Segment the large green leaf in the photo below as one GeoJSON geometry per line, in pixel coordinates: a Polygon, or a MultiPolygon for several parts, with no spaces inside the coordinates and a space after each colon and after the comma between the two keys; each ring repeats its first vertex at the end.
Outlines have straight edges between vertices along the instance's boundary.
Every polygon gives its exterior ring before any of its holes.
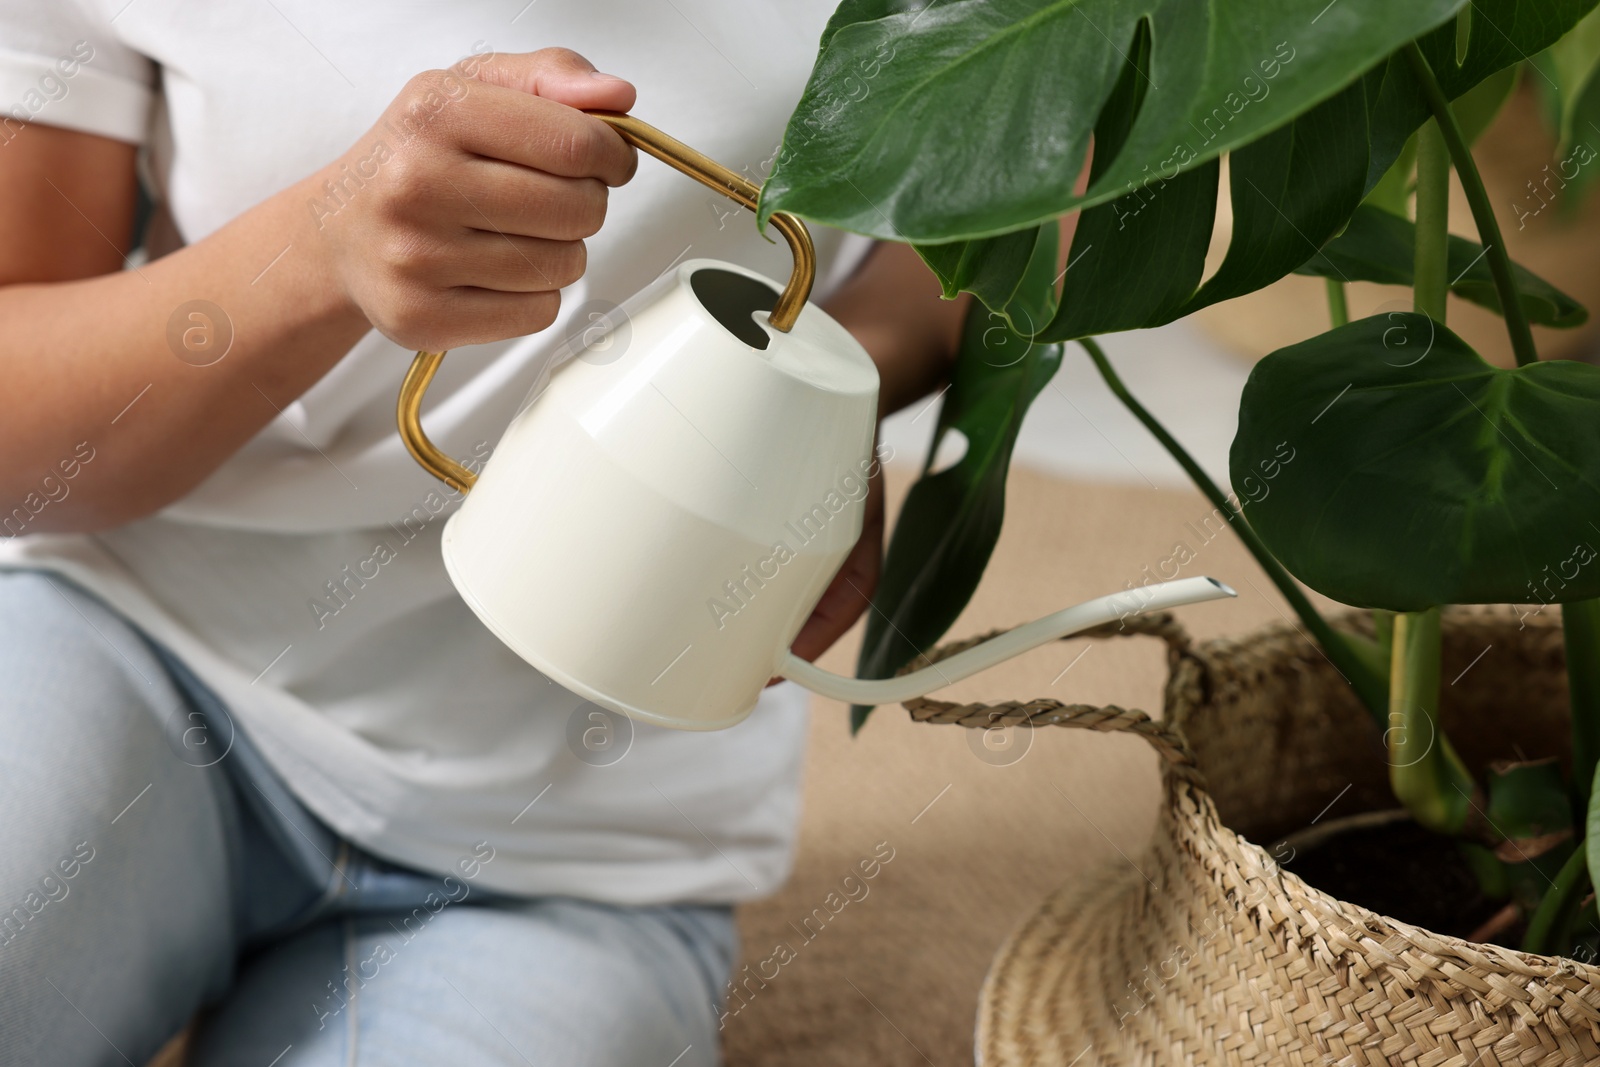
{"type": "MultiPolygon", "coordinates": [[[[1060,341],[1171,320],[1200,283],[1214,218],[1220,164],[1213,161],[1083,212],[1076,229],[1056,315],[1038,340],[1060,341]]],[[[1127,61],[1094,130],[1096,153],[1089,178],[1092,186],[1112,164],[1133,126],[1149,88],[1150,37],[1141,26],[1127,61]]]]}
{"type": "Polygon", "coordinates": [[[822,50],[762,196],[760,218],[780,209],[884,239],[935,242],[990,236],[1041,223],[1075,207],[1104,203],[1161,177],[1170,178],[1250,142],[1346,87],[1403,43],[1451,19],[1465,0],[1209,0],[942,0],[913,12],[882,0],[853,0],[841,6],[826,31],[822,50]],[[1141,31],[1151,38],[1148,91],[1121,149],[1083,194],[1072,192],[1096,123],[1127,63],[1127,52],[1141,31]]]}
{"type": "MultiPolygon", "coordinates": [[[[1370,205],[1363,205],[1353,214],[1346,229],[1298,269],[1298,273],[1350,281],[1364,281],[1407,286],[1412,285],[1415,229],[1412,222],[1370,205]]],[[[1566,328],[1579,326],[1587,320],[1587,310],[1571,297],[1518,264],[1512,266],[1522,311],[1535,324],[1566,328]]],[[[1482,246],[1474,241],[1452,235],[1449,240],[1448,265],[1452,293],[1500,313],[1500,303],[1482,246]]]]}
{"type": "Polygon", "coordinates": [[[1555,360],[1504,371],[1487,364],[1451,331],[1422,315],[1395,313],[1361,320],[1264,357],[1253,370],[1245,388],[1229,465],[1241,480],[1254,460],[1286,443],[1296,451],[1291,474],[1276,481],[1270,494],[1242,505],[1251,524],[1289,570],[1313,589],[1352,605],[1410,611],[1448,603],[1563,602],[1600,594],[1600,367],[1555,360]]]}
{"type": "MultiPolygon", "coordinates": [[[[967,316],[960,352],[949,389],[945,392],[929,458],[952,430],[966,437],[966,451],[954,466],[923,477],[910,489],[898,517],[868,621],[856,673],[863,678],[886,678],[941,638],[968,602],[988,562],[1001,528],[1010,458],[1026,410],[1061,364],[1062,346],[1032,344],[1009,329],[1002,317],[974,301],[967,316]]],[[[1035,269],[1053,267],[1055,240],[1050,228],[1035,261],[1035,269]]],[[[858,706],[852,713],[853,728],[859,728],[870,709],[858,706]]]]}
{"type": "MultiPolygon", "coordinates": [[[[1362,197],[1369,168],[1367,112],[1381,79],[1371,74],[1287,124],[1230,156],[1230,190],[1234,217],[1227,254],[1215,274],[1200,285],[1211,235],[1218,169],[1210,163],[1083,212],[1070,258],[1075,270],[1067,275],[1056,318],[1037,339],[1055,341],[1163,324],[1211,304],[1252,292],[1291,272],[1344,225],[1362,197]]],[[[1096,144],[1119,145],[1123,130],[1114,123],[1127,112],[1119,103],[1127,87],[1119,83],[1096,131],[1096,144]]]]}
{"type": "Polygon", "coordinates": [[[1343,225],[1363,196],[1368,165],[1368,95],[1377,89],[1376,79],[1368,77],[1298,117],[1295,121],[1232,154],[1230,158],[1230,196],[1234,219],[1229,251],[1219,269],[1180,312],[1183,316],[1204,306],[1255,291],[1290,272],[1343,225]]]}
{"type": "MultiPolygon", "coordinates": [[[[997,309],[1018,289],[1026,239],[993,238],[1079,206],[1111,205],[1120,244],[1153,244],[1123,249],[1118,262],[1091,263],[1110,247],[1102,241],[1083,264],[1099,283],[1060,302],[1062,318],[1045,336],[1051,339],[1159,323],[1272,282],[1338,230],[1323,221],[1353,206],[1351,170],[1364,162],[1366,193],[1392,165],[1427,112],[1409,65],[1387,52],[1403,36],[1393,13],[1369,18],[1362,3],[1277,5],[1265,0],[956,0],[846,0],[830,22],[810,85],[786,132],[779,165],[763,194],[762,214],[780,206],[822,221],[915,243],[951,293],[965,287],[997,309]],[[1197,223],[1172,202],[1145,213],[1153,192],[1194,204],[1198,183],[1177,180],[1222,152],[1246,146],[1232,163],[1262,177],[1233,178],[1235,230],[1224,269],[1198,293],[1177,301],[1181,280],[1194,272],[1189,235],[1197,223]],[[1176,248],[1183,253],[1165,273],[1172,292],[1127,294],[1117,270],[1156,262],[1176,248]],[[1101,137],[1121,86],[1133,77],[1144,90],[1114,141],[1101,137]],[[1072,187],[1095,124],[1095,179],[1081,196],[1072,187]],[[1217,63],[1237,62],[1252,44],[1277,40],[1267,58],[1232,66],[1239,85],[1228,83],[1217,63]],[[1144,217],[1136,236],[1122,225],[1137,212],[1144,217]],[[1347,99],[1313,104],[1351,84],[1347,99]],[[1073,34],[1062,28],[1072,22],[1101,32],[1073,34]],[[1343,32],[1362,19],[1360,34],[1343,32]]],[[[1551,0],[1535,9],[1517,0],[1475,0],[1463,35],[1455,1],[1400,6],[1411,30],[1437,25],[1421,42],[1467,127],[1482,125],[1510,85],[1519,59],[1548,45],[1595,4],[1595,0],[1551,0]]],[[[1382,199],[1393,209],[1404,202],[1405,166],[1382,199]]]]}

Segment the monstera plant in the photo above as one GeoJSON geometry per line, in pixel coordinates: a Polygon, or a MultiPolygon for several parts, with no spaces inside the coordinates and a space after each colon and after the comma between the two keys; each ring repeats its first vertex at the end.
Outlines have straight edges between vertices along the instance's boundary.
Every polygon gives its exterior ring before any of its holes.
{"type": "Polygon", "coordinates": [[[893,536],[857,671],[886,677],[940,638],[970,597],[999,534],[1009,458],[1026,409],[1075,344],[1222,511],[1384,731],[1394,794],[1422,826],[1459,838],[1486,882],[1520,896],[1531,951],[1571,951],[1600,877],[1600,558],[1600,367],[1538,358],[1529,324],[1569,328],[1587,318],[1582,306],[1509,259],[1470,149],[1524,66],[1563,71],[1556,106],[1589,107],[1590,71],[1564,42],[1597,0],[844,0],[825,31],[814,71],[761,196],[760,218],[778,210],[916,248],[949,295],[976,294],[935,435],[963,434],[965,455],[912,486],[893,536]],[[1216,486],[1122,384],[1093,337],[1158,326],[1296,272],[1326,277],[1331,329],[1263,358],[1246,384],[1229,465],[1237,486],[1293,450],[1293,474],[1243,505],[1216,486]],[[1518,603],[1563,615],[1572,710],[1571,775],[1547,763],[1501,765],[1478,781],[1438,725],[1441,606],[1518,603]],[[1491,366],[1445,325],[1448,292],[1501,314],[1518,364],[1491,366]],[[1358,280],[1412,286],[1415,310],[1345,322],[1344,284],[1358,280]],[[1335,628],[1314,609],[1298,583],[1374,614],[1373,637],[1335,628]],[[1225,256],[1206,274],[1224,160],[1233,220],[1225,256]],[[1453,169],[1465,191],[1478,241],[1448,235],[1448,182],[1453,169]],[[1075,212],[1070,248],[1060,248],[1061,219],[1075,212]],[[1507,838],[1518,845],[1513,862],[1493,859],[1507,838]]]}

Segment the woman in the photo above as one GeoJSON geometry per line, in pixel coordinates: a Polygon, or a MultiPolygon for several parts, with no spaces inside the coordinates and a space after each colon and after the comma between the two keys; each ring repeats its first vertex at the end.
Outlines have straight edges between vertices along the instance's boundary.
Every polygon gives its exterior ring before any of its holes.
{"type": "MultiPolygon", "coordinates": [[[[429,395],[428,430],[445,450],[478,461],[569,338],[685,257],[725,258],[783,278],[787,251],[758,237],[750,214],[634,152],[585,109],[631,111],[758,180],[766,173],[830,9],[824,2],[465,0],[433,6],[294,0],[2,0],[0,30],[0,319],[7,324],[0,420],[0,1021],[0,1063],[140,1064],[202,1007],[191,1064],[715,1064],[719,1005],[736,949],[730,904],[777,888],[791,864],[806,700],[791,684],[771,687],[746,723],[718,734],[685,734],[629,724],[557,687],[498,644],[456,597],[438,559],[438,532],[453,501],[410,461],[393,430],[394,395],[412,349],[453,349],[429,395]],[[138,175],[156,205],[136,226],[138,175]]],[[[952,355],[960,317],[909,250],[819,233],[824,300],[879,364],[885,413],[935,389],[952,355]]],[[[881,496],[872,494],[863,539],[795,644],[808,659],[828,647],[867,606],[881,550],[881,496]]]]}

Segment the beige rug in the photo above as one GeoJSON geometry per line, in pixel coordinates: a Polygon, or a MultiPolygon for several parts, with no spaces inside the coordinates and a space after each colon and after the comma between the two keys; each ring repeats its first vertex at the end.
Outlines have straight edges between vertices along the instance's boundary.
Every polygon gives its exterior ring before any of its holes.
{"type": "MultiPolygon", "coordinates": [[[[1054,887],[1100,864],[1129,864],[1153,825],[1156,809],[1156,763],[1136,739],[1040,729],[1005,746],[985,750],[983,733],[962,728],[912,724],[899,706],[880,708],[863,731],[850,739],[846,708],[817,698],[805,782],[804,821],[795,876],[777,896],[744,907],[745,968],[723,1032],[730,1067],[954,1067],[971,1063],[975,1001],[990,958],[1004,937],[1054,887]]],[[[1167,576],[1210,574],[1239,589],[1239,600],[1184,609],[1181,619],[1197,637],[1242,631],[1278,618],[1287,608],[1231,533],[1203,525],[1212,508],[1196,493],[1067,483],[1026,471],[1013,473],[1005,529],[982,587],[951,634],[965,635],[1025,621],[1167,568],[1167,576]],[[1170,560],[1192,556],[1179,575],[1170,560]]],[[[971,698],[1039,697],[1159,709],[1163,654],[1156,641],[1070,642],[1038,652],[947,690],[971,698]]],[[[822,661],[830,669],[850,671],[860,627],[822,661]]],[[[891,508],[906,485],[906,471],[891,471],[891,508]]]]}

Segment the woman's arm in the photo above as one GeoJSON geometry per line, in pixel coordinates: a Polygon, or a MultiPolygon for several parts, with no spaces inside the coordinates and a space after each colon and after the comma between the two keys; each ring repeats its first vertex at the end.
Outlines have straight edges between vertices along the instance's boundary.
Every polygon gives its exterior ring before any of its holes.
{"type": "Polygon", "coordinates": [[[899,410],[944,385],[954,360],[969,297],[944,301],[937,280],[910,245],[879,243],[842,289],[827,304],[827,311],[856,337],[877,365],[880,377],[879,418],[899,410]]]}
{"type": "Polygon", "coordinates": [[[372,326],[407,348],[446,348],[532,333],[554,321],[561,288],[582,276],[583,239],[599,230],[609,187],[629,180],[637,160],[608,126],[574,108],[629,109],[635,90],[622,80],[599,75],[577,54],[552,48],[535,54],[476,58],[466,70],[428,72],[413,79],[369,133],[339,160],[251,209],[205,239],[134,271],[120,271],[132,222],[133,148],[100,137],[32,125],[0,148],[0,321],[8,326],[0,359],[0,520],[84,447],[93,448],[94,464],[81,467],[69,496],[39,514],[28,530],[95,530],[142,517],[185,495],[325,373],[372,326]],[[351,169],[371,174],[335,214],[311,209],[351,169]],[[207,329],[233,337],[224,359],[206,366],[207,329]],[[411,131],[402,145],[393,130],[411,131]]]}

